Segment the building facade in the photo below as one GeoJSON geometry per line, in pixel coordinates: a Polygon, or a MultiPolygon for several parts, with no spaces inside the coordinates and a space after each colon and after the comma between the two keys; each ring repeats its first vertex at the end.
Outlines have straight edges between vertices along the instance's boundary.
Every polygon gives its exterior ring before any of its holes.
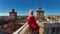
{"type": "Polygon", "coordinates": [[[37,11],[37,17],[36,15],[37,20],[41,21],[45,19],[44,14],[44,12],[41,8],[41,6],[37,11]]]}
{"type": "Polygon", "coordinates": [[[44,12],[40,7],[37,11],[37,16],[40,17],[44,17],[44,12]]]}
{"type": "Polygon", "coordinates": [[[9,17],[13,19],[17,19],[17,12],[15,12],[15,8],[14,10],[13,8],[11,12],[9,12],[9,17]]]}

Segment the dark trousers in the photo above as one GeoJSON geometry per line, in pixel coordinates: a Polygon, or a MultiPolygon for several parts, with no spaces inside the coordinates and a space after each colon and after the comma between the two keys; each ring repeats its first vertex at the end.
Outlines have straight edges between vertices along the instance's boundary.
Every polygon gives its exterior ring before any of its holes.
{"type": "Polygon", "coordinates": [[[31,29],[32,33],[33,34],[39,34],[39,30],[35,30],[31,29]]]}
{"type": "Polygon", "coordinates": [[[39,34],[39,30],[34,30],[34,34],[39,34]]]}

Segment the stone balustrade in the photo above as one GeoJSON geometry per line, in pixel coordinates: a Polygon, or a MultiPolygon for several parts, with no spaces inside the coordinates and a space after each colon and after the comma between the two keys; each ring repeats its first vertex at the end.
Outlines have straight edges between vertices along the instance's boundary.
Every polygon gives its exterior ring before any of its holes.
{"type": "Polygon", "coordinates": [[[11,34],[31,34],[32,32],[28,24],[26,22],[23,26],[13,33],[11,34]]]}
{"type": "MultiPolygon", "coordinates": [[[[37,22],[38,26],[40,27],[39,30],[39,34],[58,34],[56,33],[60,34],[59,31],[60,33],[60,23],[58,22],[51,22],[53,23],[47,22],[37,22]]],[[[32,34],[32,32],[28,24],[27,23],[23,25],[23,26],[13,33],[14,34],[32,34]]]]}

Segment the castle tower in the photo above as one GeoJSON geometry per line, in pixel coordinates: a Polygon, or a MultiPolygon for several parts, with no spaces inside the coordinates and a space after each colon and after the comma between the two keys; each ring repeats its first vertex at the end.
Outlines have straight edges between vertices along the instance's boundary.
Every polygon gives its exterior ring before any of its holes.
{"type": "Polygon", "coordinates": [[[17,19],[17,12],[15,12],[15,9],[12,9],[11,13],[10,11],[9,14],[10,18],[15,19],[17,19]]]}
{"type": "Polygon", "coordinates": [[[40,7],[37,12],[37,17],[44,17],[44,11],[40,8],[42,7],[40,7]]]}

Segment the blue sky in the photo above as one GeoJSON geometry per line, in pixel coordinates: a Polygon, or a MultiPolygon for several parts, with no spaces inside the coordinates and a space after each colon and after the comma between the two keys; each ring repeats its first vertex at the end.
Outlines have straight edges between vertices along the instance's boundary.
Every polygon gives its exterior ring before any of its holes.
{"type": "Polygon", "coordinates": [[[60,0],[0,0],[0,16],[4,16],[7,15],[5,16],[9,15],[9,12],[12,11],[10,10],[14,8],[15,10],[18,14],[19,15],[28,15],[29,10],[32,9],[34,10],[34,14],[35,16],[39,7],[42,7],[42,11],[43,9],[45,11],[45,15],[60,15],[60,0]]]}

